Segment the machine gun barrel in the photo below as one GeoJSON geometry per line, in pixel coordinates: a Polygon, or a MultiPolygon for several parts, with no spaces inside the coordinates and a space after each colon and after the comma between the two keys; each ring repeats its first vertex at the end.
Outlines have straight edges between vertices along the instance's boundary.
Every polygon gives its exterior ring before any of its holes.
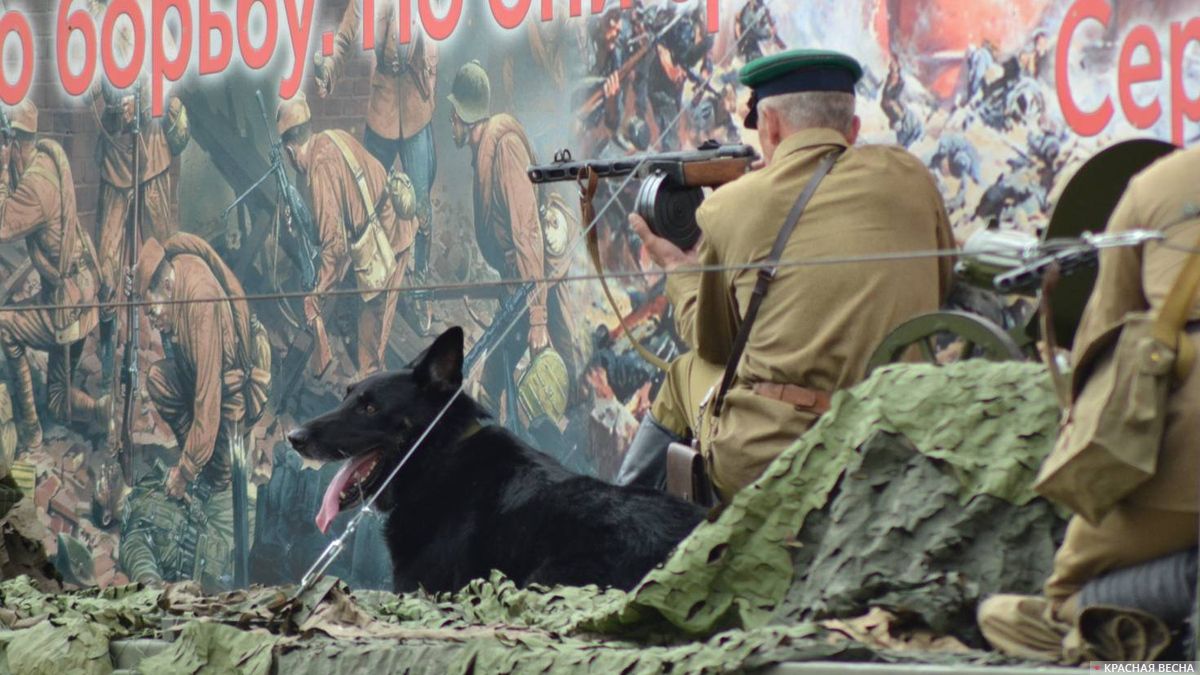
{"type": "Polygon", "coordinates": [[[1152,230],[1127,230],[1110,234],[1095,234],[1085,233],[1079,242],[1030,260],[1029,262],[997,276],[994,281],[994,288],[1001,293],[1032,293],[1040,287],[1042,279],[1052,266],[1057,263],[1063,276],[1098,265],[1100,249],[1106,248],[1138,246],[1148,242],[1165,240],[1164,232],[1152,230]]]}
{"type": "Polygon", "coordinates": [[[1050,268],[1056,263],[1059,267],[1061,275],[1066,276],[1085,268],[1094,267],[1098,261],[1098,249],[1092,244],[1082,244],[1051,254],[1040,257],[1031,262],[996,276],[994,280],[995,291],[1005,294],[1029,294],[1037,291],[1050,268]]]}

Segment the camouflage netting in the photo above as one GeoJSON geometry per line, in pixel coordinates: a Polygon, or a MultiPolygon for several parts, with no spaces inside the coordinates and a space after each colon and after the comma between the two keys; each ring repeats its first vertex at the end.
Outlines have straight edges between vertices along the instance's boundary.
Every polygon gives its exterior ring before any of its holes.
{"type": "Polygon", "coordinates": [[[1058,418],[1045,370],[1030,364],[967,363],[943,367],[907,366],[882,369],[869,382],[835,397],[833,410],[714,520],[703,525],[631,594],[587,588],[519,589],[498,574],[451,595],[364,593],[353,596],[333,578],[292,601],[288,589],[267,588],[206,598],[188,584],[157,591],[134,586],[46,596],[25,577],[0,583],[0,673],[111,672],[107,651],[111,639],[165,634],[175,638],[168,649],[141,664],[144,673],[269,672],[273,661],[281,672],[327,674],[404,666],[408,672],[544,672],[568,667],[581,672],[659,672],[669,662],[673,673],[728,672],[801,659],[989,663],[999,657],[966,647],[974,642],[973,610],[980,595],[997,589],[1034,590],[1046,575],[1062,520],[1029,490],[1036,469],[1052,444],[1058,418]]]}

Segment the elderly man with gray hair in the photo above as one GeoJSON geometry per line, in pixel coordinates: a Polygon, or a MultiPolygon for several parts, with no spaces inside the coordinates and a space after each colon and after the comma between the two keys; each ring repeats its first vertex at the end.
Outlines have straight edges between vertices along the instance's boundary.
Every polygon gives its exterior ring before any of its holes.
{"type": "Polygon", "coordinates": [[[951,249],[954,245],[942,199],[927,168],[914,156],[899,147],[856,145],[860,127],[854,91],[863,69],[852,57],[828,50],[795,50],[750,62],[739,77],[753,92],[745,127],[757,130],[766,165],[717,190],[696,213],[703,236],[693,250],[685,251],[654,235],[640,217],[630,216],[652,259],[668,272],[667,292],[679,333],[693,350],[673,363],[666,381],[625,456],[617,482],[663,487],[668,444],[695,440],[716,496],[726,502],[761,475],[770,462],[827,411],[832,393],[863,380],[869,356],[888,332],[915,315],[937,310],[951,287],[952,260],[932,257],[855,264],[795,266],[793,261],[951,249]],[[736,266],[782,259],[775,274],[736,266]],[[703,265],[705,272],[680,270],[703,265]]]}

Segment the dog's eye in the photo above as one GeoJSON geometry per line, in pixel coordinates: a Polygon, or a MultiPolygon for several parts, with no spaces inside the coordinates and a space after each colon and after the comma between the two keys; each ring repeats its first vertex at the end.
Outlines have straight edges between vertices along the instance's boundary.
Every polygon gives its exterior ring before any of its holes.
{"type": "Polygon", "coordinates": [[[377,411],[375,406],[371,404],[367,404],[364,409],[365,413],[370,416],[376,415],[377,411]]]}

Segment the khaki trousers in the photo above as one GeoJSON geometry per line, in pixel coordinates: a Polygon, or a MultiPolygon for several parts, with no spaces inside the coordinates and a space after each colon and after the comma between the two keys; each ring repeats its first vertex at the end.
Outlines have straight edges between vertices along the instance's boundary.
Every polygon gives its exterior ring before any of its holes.
{"type": "Polygon", "coordinates": [[[700,436],[700,449],[703,455],[709,477],[722,501],[728,502],[737,490],[727,479],[718,472],[719,462],[715,462],[711,452],[711,447],[697,430],[701,408],[718,387],[725,370],[723,366],[713,364],[690,352],[676,359],[671,363],[663,384],[651,408],[651,413],[660,425],[681,438],[690,439],[700,436]]]}
{"type": "MultiPolygon", "coordinates": [[[[47,382],[47,403],[50,413],[61,421],[66,421],[69,400],[72,420],[93,421],[97,417],[95,400],[76,385],[72,377],[82,354],[83,340],[70,345],[69,358],[65,345],[57,344],[50,311],[24,311],[0,312],[0,342],[14,378],[14,398],[27,425],[38,424],[37,410],[33,407],[33,386],[32,375],[25,357],[26,349],[49,352],[47,382]]],[[[98,313],[94,310],[86,310],[80,320],[82,334],[86,336],[96,325],[98,313]]]]}
{"type": "MultiPolygon", "coordinates": [[[[357,327],[358,343],[357,347],[358,379],[360,380],[381,371],[385,368],[386,351],[395,318],[399,296],[399,292],[383,292],[363,304],[360,300],[357,327]]],[[[396,268],[386,286],[394,288],[402,285],[410,254],[406,251],[399,259],[396,268]]],[[[355,283],[354,275],[351,271],[349,283],[355,283]]]]}
{"type": "Polygon", "coordinates": [[[1044,587],[1044,594],[1059,618],[1073,620],[1075,609],[1068,601],[1088,581],[1109,572],[1145,563],[1197,545],[1200,523],[1197,512],[1168,511],[1122,502],[1095,527],[1077,515],[1070,520],[1064,541],[1055,556],[1053,572],[1044,587]]]}
{"type": "Polygon", "coordinates": [[[1123,502],[1107,515],[1099,525],[1093,525],[1075,515],[1068,524],[1066,536],[1055,557],[1053,570],[1043,589],[1044,596],[997,595],[989,598],[980,605],[978,619],[981,632],[996,649],[1010,656],[1060,662],[1064,659],[1063,641],[1070,631],[1078,611],[1073,598],[1088,581],[1106,573],[1148,562],[1197,545],[1199,521],[1197,512],[1169,511],[1123,502]]]}

